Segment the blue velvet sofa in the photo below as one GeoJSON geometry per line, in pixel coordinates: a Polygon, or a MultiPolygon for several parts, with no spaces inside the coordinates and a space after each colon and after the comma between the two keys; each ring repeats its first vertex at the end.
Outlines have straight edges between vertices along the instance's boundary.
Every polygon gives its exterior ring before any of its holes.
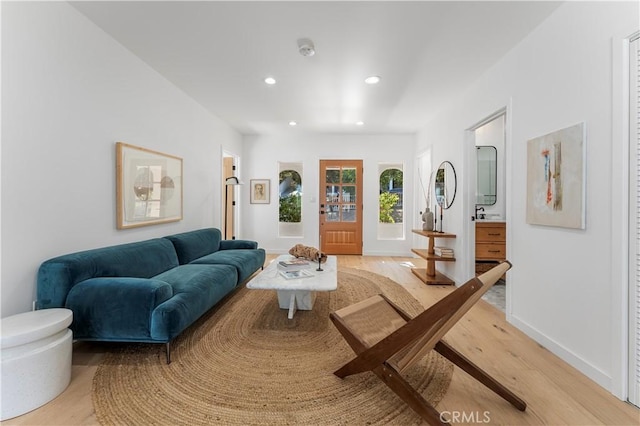
{"type": "Polygon", "coordinates": [[[143,241],[107,247],[64,255],[45,261],[39,268],[37,280],[37,305],[39,309],[63,307],[73,310],[72,331],[76,340],[166,343],[167,362],[170,362],[170,342],[191,324],[219,302],[265,264],[265,252],[252,240],[222,240],[220,229],[209,228],[143,241]]]}

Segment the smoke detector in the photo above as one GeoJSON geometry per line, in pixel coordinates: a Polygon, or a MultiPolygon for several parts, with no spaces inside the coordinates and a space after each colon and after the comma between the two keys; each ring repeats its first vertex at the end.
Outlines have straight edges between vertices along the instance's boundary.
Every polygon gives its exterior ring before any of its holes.
{"type": "Polygon", "coordinates": [[[313,43],[312,40],[311,40],[307,38],[303,38],[298,40],[298,44],[299,52],[302,56],[309,57],[314,55],[315,53],[315,48],[313,43]]]}

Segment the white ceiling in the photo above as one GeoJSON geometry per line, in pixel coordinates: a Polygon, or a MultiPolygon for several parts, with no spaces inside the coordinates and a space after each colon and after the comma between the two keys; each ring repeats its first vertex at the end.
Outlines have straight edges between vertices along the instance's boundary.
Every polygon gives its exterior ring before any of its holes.
{"type": "Polygon", "coordinates": [[[556,2],[413,1],[409,2],[284,1],[232,2],[210,1],[184,2],[145,1],[137,2],[72,2],[73,6],[127,48],[210,111],[244,134],[269,133],[288,126],[290,119],[299,122],[297,128],[317,132],[346,133],[413,133],[423,126],[436,111],[472,82],[520,41],[560,5],[556,2]],[[299,55],[297,39],[309,37],[315,43],[316,53],[312,58],[299,55]],[[363,80],[370,75],[379,75],[383,80],[376,86],[366,85],[363,80]],[[276,77],[278,84],[268,87],[262,80],[268,76],[276,77]],[[354,125],[359,120],[366,122],[362,127],[354,125]]]}

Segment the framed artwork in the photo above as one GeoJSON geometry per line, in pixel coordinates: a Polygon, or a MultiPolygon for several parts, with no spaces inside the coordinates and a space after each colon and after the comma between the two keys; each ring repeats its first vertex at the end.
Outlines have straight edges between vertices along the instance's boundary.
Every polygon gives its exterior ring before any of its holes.
{"type": "Polygon", "coordinates": [[[121,142],[116,142],[116,189],[117,229],[124,229],[183,220],[182,159],[174,156],[131,145],[121,142]]]}
{"type": "Polygon", "coordinates": [[[250,204],[270,204],[270,179],[251,179],[250,182],[250,204]]]}
{"type": "Polygon", "coordinates": [[[586,149],[585,124],[582,123],[542,136],[527,141],[527,200],[526,221],[530,224],[562,227],[566,228],[585,229],[585,171],[586,149]]]}

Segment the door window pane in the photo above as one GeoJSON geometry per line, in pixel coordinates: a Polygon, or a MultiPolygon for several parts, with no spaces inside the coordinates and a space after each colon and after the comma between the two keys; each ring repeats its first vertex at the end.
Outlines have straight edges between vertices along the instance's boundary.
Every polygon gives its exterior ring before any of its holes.
{"type": "Polygon", "coordinates": [[[356,169],[354,168],[343,168],[342,171],[342,183],[356,183],[356,169]]]}
{"type": "Polygon", "coordinates": [[[326,183],[336,183],[336,184],[340,182],[340,169],[338,168],[327,168],[326,171],[326,183]]]}
{"type": "Polygon", "coordinates": [[[355,222],[356,220],[356,205],[354,204],[343,204],[342,207],[342,221],[345,222],[355,222]]]}
{"type": "Polygon", "coordinates": [[[342,186],[342,202],[347,203],[354,203],[357,201],[356,198],[356,187],[354,186],[350,186],[344,185],[346,186],[342,186]]]}
{"type": "Polygon", "coordinates": [[[326,193],[325,202],[328,203],[335,203],[339,202],[340,195],[339,193],[340,187],[335,185],[330,185],[332,186],[326,186],[326,193]]]}
{"type": "Polygon", "coordinates": [[[336,222],[340,221],[340,212],[339,205],[337,204],[329,204],[326,208],[326,221],[331,222],[336,222]]]}

